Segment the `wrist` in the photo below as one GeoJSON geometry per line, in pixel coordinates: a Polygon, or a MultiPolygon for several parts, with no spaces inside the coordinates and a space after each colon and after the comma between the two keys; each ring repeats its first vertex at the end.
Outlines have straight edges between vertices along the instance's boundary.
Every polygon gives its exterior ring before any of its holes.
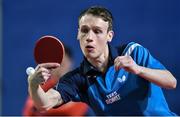
{"type": "Polygon", "coordinates": [[[141,75],[143,72],[143,67],[138,65],[137,66],[136,73],[134,74],[139,75],[141,75]]]}

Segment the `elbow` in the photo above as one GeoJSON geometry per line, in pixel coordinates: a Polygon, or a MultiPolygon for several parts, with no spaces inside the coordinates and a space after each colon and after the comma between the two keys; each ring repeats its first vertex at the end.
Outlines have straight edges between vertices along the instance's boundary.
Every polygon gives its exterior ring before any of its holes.
{"type": "Polygon", "coordinates": [[[174,79],[171,84],[171,89],[175,89],[177,85],[177,81],[174,77],[174,79]]]}
{"type": "Polygon", "coordinates": [[[167,83],[166,88],[169,89],[175,89],[177,85],[177,81],[175,77],[168,71],[167,70],[168,74],[168,79],[170,80],[167,80],[167,81],[166,85],[167,83]]]}
{"type": "Polygon", "coordinates": [[[37,107],[36,105],[36,108],[39,112],[44,113],[42,112],[46,112],[52,108],[42,107],[37,107]]]}
{"type": "Polygon", "coordinates": [[[45,107],[41,106],[35,106],[38,111],[40,112],[44,112],[49,110],[50,108],[45,107]]]}
{"type": "Polygon", "coordinates": [[[169,85],[168,84],[167,89],[175,89],[177,85],[177,81],[174,77],[170,80],[172,81],[168,81],[170,82],[168,83],[169,85]]]}
{"type": "Polygon", "coordinates": [[[38,105],[34,104],[34,105],[38,111],[43,112],[50,110],[52,107],[51,105],[38,105]]]}

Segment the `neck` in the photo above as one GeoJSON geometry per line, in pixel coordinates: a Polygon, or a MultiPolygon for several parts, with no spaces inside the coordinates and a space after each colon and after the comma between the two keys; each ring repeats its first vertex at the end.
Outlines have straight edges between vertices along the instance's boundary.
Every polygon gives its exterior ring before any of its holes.
{"type": "Polygon", "coordinates": [[[103,73],[106,71],[108,65],[109,53],[108,44],[107,46],[103,54],[102,54],[96,58],[88,59],[89,62],[100,71],[103,73]]]}

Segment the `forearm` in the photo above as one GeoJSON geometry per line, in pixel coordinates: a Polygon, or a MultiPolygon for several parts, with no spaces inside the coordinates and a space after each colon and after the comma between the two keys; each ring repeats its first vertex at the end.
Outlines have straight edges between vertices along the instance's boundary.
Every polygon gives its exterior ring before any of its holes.
{"type": "Polygon", "coordinates": [[[152,69],[143,67],[142,66],[138,66],[138,68],[139,72],[136,74],[143,78],[161,87],[169,89],[176,88],[176,82],[177,82],[173,75],[167,70],[152,69]]]}
{"type": "Polygon", "coordinates": [[[34,104],[38,110],[45,111],[43,110],[48,110],[55,106],[57,106],[61,104],[62,104],[62,100],[60,94],[56,91],[54,89],[50,89],[46,92],[44,92],[44,91],[41,87],[40,85],[36,86],[29,85],[29,93],[34,102],[34,104]]]}
{"type": "Polygon", "coordinates": [[[58,68],[60,65],[56,63],[41,63],[43,64],[39,64],[35,69],[35,72],[31,75],[28,77],[28,81],[29,87],[28,86],[29,93],[34,102],[34,105],[38,108],[36,109],[43,110],[47,110],[55,106],[62,104],[62,100],[60,95],[59,92],[53,89],[49,89],[46,93],[41,87],[40,84],[41,84],[47,81],[47,80],[52,74],[50,70],[47,68],[58,68]]]}
{"type": "Polygon", "coordinates": [[[30,95],[33,100],[34,104],[38,110],[46,110],[45,106],[48,104],[46,104],[48,101],[48,99],[45,93],[39,85],[34,87],[33,86],[29,86],[29,93],[30,95]]]}

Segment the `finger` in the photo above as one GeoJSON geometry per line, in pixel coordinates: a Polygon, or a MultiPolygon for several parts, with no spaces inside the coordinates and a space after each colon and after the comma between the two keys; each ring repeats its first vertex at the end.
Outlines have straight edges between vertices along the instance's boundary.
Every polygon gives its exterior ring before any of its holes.
{"type": "Polygon", "coordinates": [[[41,67],[36,71],[36,77],[39,77],[40,81],[40,82],[44,82],[47,78],[43,78],[45,77],[49,77],[48,78],[52,75],[49,73],[51,73],[48,69],[41,67]]]}
{"type": "Polygon", "coordinates": [[[49,68],[55,68],[60,67],[60,64],[58,63],[44,63],[40,64],[40,67],[49,68]]]}
{"type": "Polygon", "coordinates": [[[43,72],[37,76],[40,78],[38,79],[40,83],[45,82],[50,78],[51,74],[45,73],[47,72],[43,72]]]}
{"type": "Polygon", "coordinates": [[[39,73],[43,72],[50,73],[50,70],[46,68],[42,67],[41,67],[36,71],[39,73]]]}
{"type": "Polygon", "coordinates": [[[116,71],[122,68],[128,67],[130,64],[130,59],[127,59],[127,57],[121,57],[123,58],[116,59],[115,64],[114,63],[115,69],[116,71]]]}
{"type": "Polygon", "coordinates": [[[35,69],[36,71],[42,67],[49,69],[52,68],[50,69],[60,67],[60,64],[58,63],[41,63],[43,64],[38,64],[38,65],[35,69]]]}
{"type": "Polygon", "coordinates": [[[44,78],[41,73],[41,76],[39,73],[35,79],[35,82],[39,84],[43,83],[43,81],[44,83],[46,78],[44,78]]]}
{"type": "Polygon", "coordinates": [[[50,77],[51,75],[51,74],[44,72],[42,72],[42,76],[44,77],[45,76],[50,77]]]}
{"type": "Polygon", "coordinates": [[[120,69],[120,61],[121,60],[117,59],[116,60],[114,63],[114,67],[116,71],[120,69]]]}
{"type": "Polygon", "coordinates": [[[44,80],[45,83],[50,77],[48,76],[43,76],[44,80]]]}
{"type": "Polygon", "coordinates": [[[114,64],[127,58],[125,57],[127,56],[119,56],[114,60],[114,64]]]}
{"type": "Polygon", "coordinates": [[[120,61],[118,56],[114,61],[114,66],[117,66],[120,61]]]}
{"type": "Polygon", "coordinates": [[[117,71],[122,68],[121,65],[121,63],[119,62],[115,62],[117,63],[113,66],[115,66],[115,70],[117,71]]]}
{"type": "Polygon", "coordinates": [[[42,67],[37,70],[35,72],[38,78],[39,77],[43,77],[44,74],[50,74],[50,71],[47,69],[42,67]]]}
{"type": "Polygon", "coordinates": [[[49,72],[45,71],[41,73],[43,78],[44,78],[44,79],[46,82],[48,78],[49,79],[51,75],[49,71],[47,71],[49,72]]]}
{"type": "Polygon", "coordinates": [[[114,61],[114,66],[116,71],[120,69],[120,60],[121,56],[118,56],[114,61]]]}
{"type": "Polygon", "coordinates": [[[121,65],[122,63],[122,67],[130,67],[133,63],[133,58],[132,60],[131,56],[124,56],[126,57],[122,60],[121,65]]]}

